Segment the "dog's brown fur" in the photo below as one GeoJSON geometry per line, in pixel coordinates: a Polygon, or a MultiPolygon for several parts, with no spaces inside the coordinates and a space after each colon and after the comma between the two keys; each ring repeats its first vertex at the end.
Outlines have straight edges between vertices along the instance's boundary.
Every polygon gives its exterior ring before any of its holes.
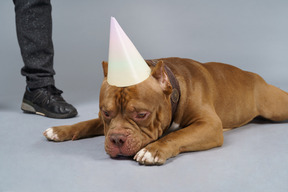
{"type": "Polygon", "coordinates": [[[259,75],[239,69],[230,65],[214,62],[202,64],[191,59],[173,58],[158,59],[157,65],[152,68],[151,76],[146,80],[136,85],[123,88],[111,86],[107,83],[107,63],[103,62],[104,79],[101,87],[99,107],[100,107],[99,118],[72,125],[60,126],[47,130],[44,134],[48,139],[56,141],[72,140],[99,135],[105,135],[105,150],[112,158],[120,155],[131,156],[135,155],[134,159],[142,164],[163,164],[169,158],[183,152],[205,150],[223,145],[223,129],[229,129],[241,126],[260,116],[275,121],[288,120],[288,94],[280,89],[266,83],[259,75]],[[178,81],[181,89],[181,96],[177,110],[174,116],[173,123],[182,128],[163,136],[168,130],[171,123],[171,108],[170,97],[172,89],[167,75],[164,69],[164,64],[169,67],[178,81]]]}

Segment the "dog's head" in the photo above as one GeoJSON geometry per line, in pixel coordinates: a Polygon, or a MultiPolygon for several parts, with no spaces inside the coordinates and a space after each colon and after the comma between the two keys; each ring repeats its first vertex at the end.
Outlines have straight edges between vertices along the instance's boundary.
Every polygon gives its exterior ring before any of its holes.
{"type": "Polygon", "coordinates": [[[103,62],[104,78],[100,92],[100,98],[99,105],[100,109],[99,116],[102,120],[104,125],[105,143],[105,150],[111,157],[115,157],[119,155],[128,156],[135,155],[138,151],[149,143],[158,139],[168,127],[170,125],[171,117],[171,112],[170,95],[172,91],[172,88],[164,69],[164,65],[162,61],[159,61],[156,66],[151,69],[152,71],[150,77],[138,84],[127,87],[118,87],[109,85],[107,81],[107,62],[103,62]]]}

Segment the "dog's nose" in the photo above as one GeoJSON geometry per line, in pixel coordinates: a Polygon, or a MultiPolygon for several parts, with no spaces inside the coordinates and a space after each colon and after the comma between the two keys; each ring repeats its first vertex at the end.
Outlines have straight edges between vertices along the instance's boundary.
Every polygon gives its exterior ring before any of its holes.
{"type": "Polygon", "coordinates": [[[111,142],[115,145],[119,147],[123,146],[123,145],[125,142],[127,138],[125,135],[121,134],[111,134],[110,137],[109,136],[111,142]]]}

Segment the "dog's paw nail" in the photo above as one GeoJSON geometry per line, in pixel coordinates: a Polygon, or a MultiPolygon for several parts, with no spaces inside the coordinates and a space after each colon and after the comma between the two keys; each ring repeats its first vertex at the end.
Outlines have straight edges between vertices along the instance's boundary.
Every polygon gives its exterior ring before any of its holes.
{"type": "Polygon", "coordinates": [[[53,128],[48,128],[44,133],[44,134],[48,140],[57,141],[59,141],[59,138],[57,134],[55,132],[54,134],[53,128]]]}
{"type": "Polygon", "coordinates": [[[135,161],[140,162],[141,161],[143,157],[146,152],[146,151],[145,147],[144,149],[142,149],[134,156],[134,160],[137,160],[135,161]]]}

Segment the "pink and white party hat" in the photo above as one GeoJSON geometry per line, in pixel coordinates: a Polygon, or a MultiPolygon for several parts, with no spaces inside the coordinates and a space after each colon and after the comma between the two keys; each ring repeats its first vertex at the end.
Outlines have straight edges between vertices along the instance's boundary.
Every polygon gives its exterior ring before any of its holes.
{"type": "Polygon", "coordinates": [[[114,17],[111,17],[110,30],[109,56],[108,61],[108,69],[107,80],[109,84],[119,87],[125,87],[137,84],[145,80],[150,76],[151,70],[137,50],[131,41],[120,26],[114,17]]]}

